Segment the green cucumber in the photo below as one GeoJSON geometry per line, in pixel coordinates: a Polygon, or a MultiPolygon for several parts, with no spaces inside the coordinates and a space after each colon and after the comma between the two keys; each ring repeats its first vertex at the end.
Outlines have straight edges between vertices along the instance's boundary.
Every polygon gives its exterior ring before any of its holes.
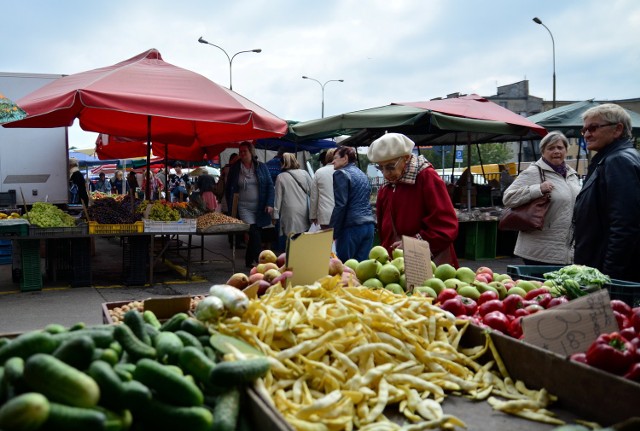
{"type": "Polygon", "coordinates": [[[136,380],[123,382],[123,399],[126,404],[135,414],[146,409],[149,403],[152,399],[152,394],[151,389],[142,383],[136,380]]]}
{"type": "Polygon", "coordinates": [[[45,422],[49,416],[50,404],[46,397],[38,393],[33,392],[23,394],[11,399],[0,408],[0,429],[7,431],[25,431],[38,430],[45,422]]]}
{"type": "Polygon", "coordinates": [[[140,413],[145,429],[173,431],[178,430],[201,431],[210,431],[214,423],[214,418],[212,413],[207,408],[198,406],[192,406],[188,407],[182,406],[177,406],[154,399],[149,402],[147,409],[140,413]]]}
{"type": "Polygon", "coordinates": [[[118,410],[128,408],[124,401],[124,386],[118,375],[111,365],[104,361],[97,360],[91,363],[88,372],[91,377],[96,381],[100,389],[100,405],[118,410]]]}
{"type": "Polygon", "coordinates": [[[0,348],[0,365],[4,364],[6,360],[12,357],[17,356],[25,359],[34,354],[39,353],[52,353],[59,344],[50,333],[39,331],[32,331],[20,335],[9,343],[0,348]]]}
{"type": "Polygon", "coordinates": [[[103,348],[108,348],[113,341],[113,335],[114,331],[111,327],[107,330],[102,330],[95,328],[86,328],[62,333],[54,334],[53,339],[60,343],[69,339],[84,336],[90,337],[93,341],[96,347],[103,348]]]}
{"type": "Polygon", "coordinates": [[[211,430],[214,431],[235,431],[237,426],[240,409],[240,391],[237,387],[233,387],[218,396],[216,404],[213,413],[215,421],[211,430]]]}
{"type": "Polygon", "coordinates": [[[143,315],[143,320],[148,324],[149,324],[157,329],[161,328],[161,324],[154,312],[150,310],[145,310],[142,315],[143,315]]]}
{"type": "Polygon", "coordinates": [[[128,355],[135,361],[142,358],[156,358],[156,349],[137,338],[128,326],[123,324],[115,326],[114,333],[114,337],[120,344],[128,355]]]}
{"type": "Polygon", "coordinates": [[[165,366],[155,361],[148,359],[140,359],[137,364],[133,376],[135,380],[139,381],[155,391],[159,398],[164,401],[179,406],[199,406],[203,404],[203,395],[201,390],[194,384],[184,377],[172,371],[165,366]]]}
{"type": "Polygon", "coordinates": [[[78,322],[69,327],[69,331],[74,331],[81,330],[86,328],[86,324],[83,322],[78,322]]]}
{"type": "Polygon", "coordinates": [[[17,394],[28,392],[28,388],[24,379],[24,370],[25,360],[19,357],[13,357],[5,362],[4,369],[4,385],[3,391],[7,399],[11,398],[17,394]]]}
{"type": "Polygon", "coordinates": [[[151,345],[152,341],[145,329],[145,322],[140,312],[134,309],[128,311],[124,314],[123,321],[126,325],[130,327],[135,336],[146,344],[151,345]]]}
{"type": "Polygon", "coordinates": [[[187,346],[179,353],[179,365],[185,373],[193,376],[198,381],[205,384],[210,382],[210,376],[213,369],[215,368],[216,364],[207,357],[205,353],[192,346],[187,346]]]}
{"type": "Polygon", "coordinates": [[[167,364],[177,364],[180,351],[185,347],[179,336],[172,332],[160,332],[154,340],[154,344],[157,354],[157,359],[161,362],[167,364]]]}
{"type": "Polygon", "coordinates": [[[160,330],[152,325],[148,323],[145,323],[144,327],[145,331],[152,341],[160,332],[160,330]]]}
{"type": "Polygon", "coordinates": [[[56,334],[66,332],[67,330],[63,325],[53,323],[55,324],[50,324],[45,327],[43,330],[52,334],[56,334]]]}
{"type": "Polygon", "coordinates": [[[243,360],[230,361],[218,363],[211,373],[210,378],[213,385],[224,387],[228,387],[250,383],[263,376],[270,370],[270,363],[266,357],[257,357],[243,360]]]}
{"type": "Polygon", "coordinates": [[[191,346],[196,348],[201,351],[203,350],[203,346],[196,336],[186,331],[182,330],[179,330],[174,333],[182,340],[184,346],[191,346]]]}
{"type": "Polygon", "coordinates": [[[190,317],[184,312],[181,312],[174,315],[160,326],[160,331],[165,331],[174,332],[181,329],[181,323],[190,317]]]}
{"type": "Polygon", "coordinates": [[[80,335],[80,336],[68,338],[63,341],[53,353],[53,356],[81,371],[87,368],[93,359],[93,356],[96,348],[93,339],[86,335],[80,335]]]}
{"type": "Polygon", "coordinates": [[[183,320],[180,325],[180,329],[184,331],[188,332],[197,337],[204,335],[209,335],[209,329],[204,323],[197,319],[192,317],[183,320]]]}
{"type": "Polygon", "coordinates": [[[1,337],[0,340],[0,348],[8,344],[12,341],[10,338],[5,337],[1,337]]]}
{"type": "Polygon", "coordinates": [[[114,365],[113,368],[118,375],[121,381],[125,382],[133,380],[133,372],[135,369],[135,364],[129,363],[121,362],[114,365]]]}
{"type": "Polygon", "coordinates": [[[71,406],[54,402],[50,402],[50,409],[48,417],[43,427],[48,430],[71,431],[101,431],[106,430],[107,417],[104,413],[95,409],[71,406]]]}
{"type": "Polygon", "coordinates": [[[100,390],[97,383],[88,375],[65,363],[51,355],[39,353],[28,358],[25,363],[24,378],[27,383],[32,389],[45,395],[49,400],[77,407],[92,407],[96,405],[100,397],[100,390]]]}

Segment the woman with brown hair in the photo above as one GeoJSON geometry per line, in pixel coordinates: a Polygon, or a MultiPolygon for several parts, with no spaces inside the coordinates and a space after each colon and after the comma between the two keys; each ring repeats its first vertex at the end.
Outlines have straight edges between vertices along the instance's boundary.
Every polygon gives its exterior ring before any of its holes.
{"type": "Polygon", "coordinates": [[[282,154],[281,169],[281,173],[276,177],[275,188],[275,201],[273,218],[280,221],[278,235],[286,237],[290,234],[305,232],[310,228],[309,211],[309,195],[311,187],[311,177],[305,170],[300,169],[300,165],[296,158],[295,154],[289,153],[282,154]]]}
{"type": "MultiPolygon", "coordinates": [[[[254,146],[249,142],[242,142],[239,147],[239,161],[231,166],[228,174],[226,186],[226,199],[230,207],[234,201],[234,195],[238,195],[237,206],[237,217],[246,223],[250,225],[249,236],[245,257],[245,263],[247,267],[251,267],[257,263],[261,248],[261,228],[271,225],[274,202],[274,188],[269,171],[265,164],[257,160],[254,146]]],[[[233,212],[232,208],[228,209],[233,212]]]]}

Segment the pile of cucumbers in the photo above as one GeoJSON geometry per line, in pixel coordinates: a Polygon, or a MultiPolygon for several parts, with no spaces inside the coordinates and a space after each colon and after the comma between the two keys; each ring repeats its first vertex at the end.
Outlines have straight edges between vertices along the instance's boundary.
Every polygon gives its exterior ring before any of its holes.
{"type": "Polygon", "coordinates": [[[25,333],[14,339],[0,339],[0,431],[57,430],[103,430],[107,431],[146,430],[234,431],[248,426],[239,415],[241,397],[244,386],[265,375],[270,368],[267,358],[258,354],[242,360],[220,361],[224,352],[212,346],[219,345],[203,323],[181,312],[161,324],[153,313],[130,310],[125,315],[121,325],[86,327],[81,323],[67,329],[54,323],[42,330],[25,333]]]}

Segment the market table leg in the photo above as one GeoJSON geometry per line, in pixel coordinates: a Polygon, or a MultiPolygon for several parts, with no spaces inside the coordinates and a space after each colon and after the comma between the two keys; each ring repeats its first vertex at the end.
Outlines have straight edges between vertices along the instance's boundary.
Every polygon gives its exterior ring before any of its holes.
{"type": "Polygon", "coordinates": [[[188,248],[187,253],[186,274],[186,280],[190,280],[191,279],[190,274],[191,254],[192,240],[192,236],[190,233],[188,236],[188,248]]]}
{"type": "Polygon", "coordinates": [[[155,236],[153,233],[150,237],[149,260],[150,258],[149,267],[149,284],[152,288],[153,284],[153,280],[154,262],[155,258],[154,253],[154,242],[155,236]]]}

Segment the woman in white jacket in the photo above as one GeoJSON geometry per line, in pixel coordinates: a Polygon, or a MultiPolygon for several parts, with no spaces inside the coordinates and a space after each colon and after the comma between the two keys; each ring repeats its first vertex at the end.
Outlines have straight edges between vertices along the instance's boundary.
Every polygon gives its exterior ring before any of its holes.
{"type": "Polygon", "coordinates": [[[573,262],[572,232],[571,227],[573,209],[576,197],[580,190],[579,178],[575,170],[565,163],[568,147],[568,140],[561,132],[553,131],[546,135],[540,142],[541,158],[519,174],[513,183],[506,190],[503,197],[503,202],[506,207],[514,208],[540,197],[545,193],[551,193],[551,199],[548,211],[545,217],[543,229],[529,232],[519,232],[515,247],[514,254],[522,258],[526,265],[565,265],[573,262]],[[541,180],[539,167],[544,174],[545,181],[541,180]]]}
{"type": "Polygon", "coordinates": [[[297,160],[295,154],[289,153],[284,153],[281,164],[282,172],[277,176],[275,184],[275,200],[273,218],[280,220],[280,228],[279,235],[286,237],[290,234],[305,232],[309,229],[310,225],[309,208],[309,197],[311,189],[311,178],[308,172],[300,168],[299,162],[297,160]]]}

